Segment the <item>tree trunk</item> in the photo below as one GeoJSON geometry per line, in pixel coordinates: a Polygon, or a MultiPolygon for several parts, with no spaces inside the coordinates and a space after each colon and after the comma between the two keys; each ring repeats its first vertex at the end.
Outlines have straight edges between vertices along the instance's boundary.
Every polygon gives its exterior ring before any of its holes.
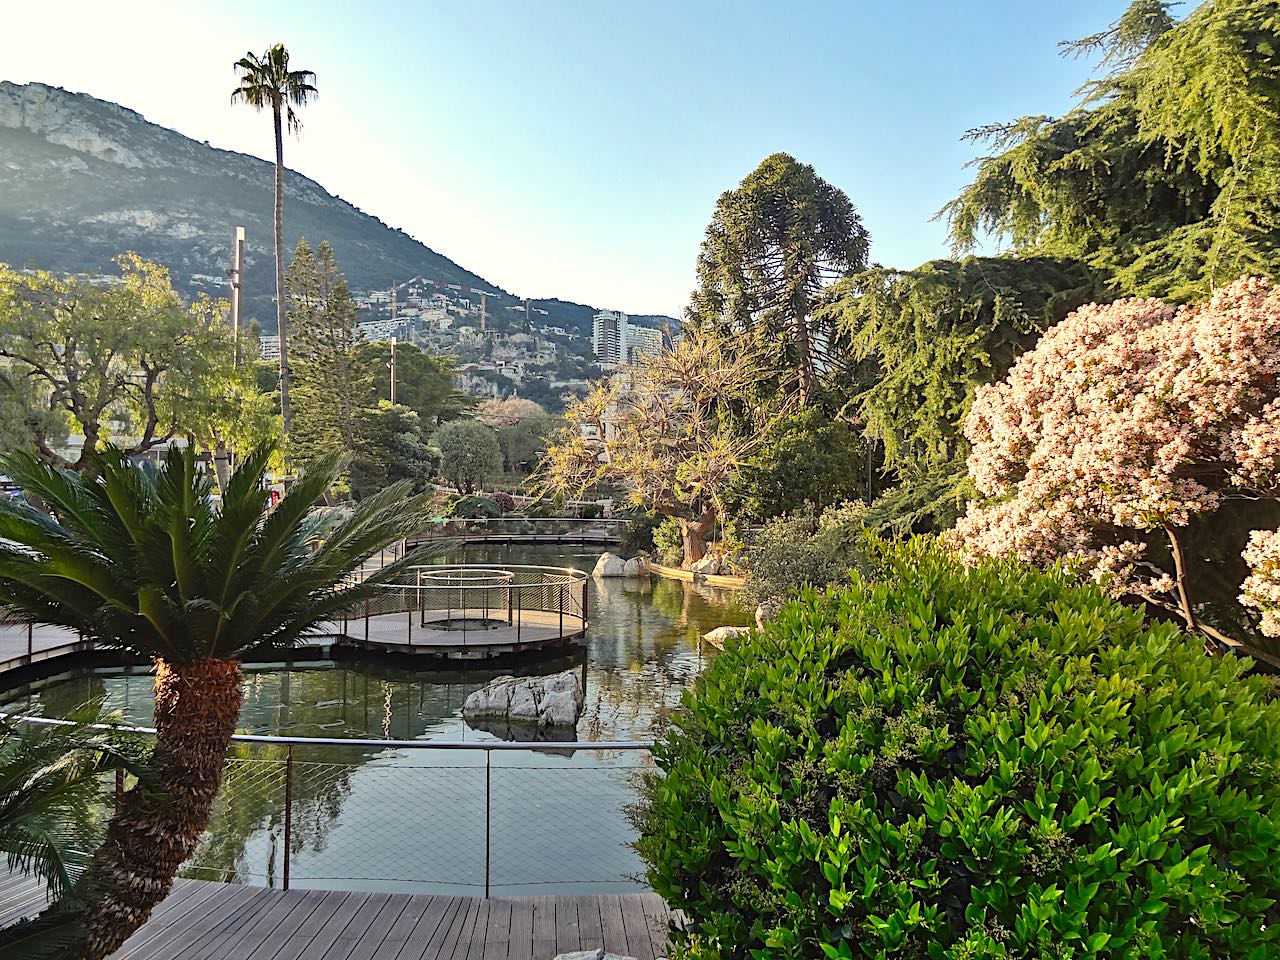
{"type": "Polygon", "coordinates": [[[212,459],[220,493],[225,494],[230,477],[230,454],[224,441],[218,441],[212,453],[212,459]]]}
{"type": "Polygon", "coordinates": [[[274,232],[276,276],[277,326],[279,346],[281,411],[286,446],[292,435],[292,415],[290,401],[290,375],[285,301],[283,229],[282,219],[283,201],[283,148],[281,111],[278,106],[274,111],[274,127],[276,156],[275,177],[274,232]]]}
{"type": "MultiPolygon", "coordinates": [[[[1186,579],[1186,566],[1185,555],[1182,545],[1175,529],[1169,523],[1162,525],[1169,540],[1175,568],[1175,582],[1179,600],[1179,611],[1186,623],[1189,630],[1200,633],[1200,628],[1191,604],[1186,579]]],[[[1211,644],[1206,641],[1206,647],[1211,648],[1211,644]]]]}
{"type": "Polygon", "coordinates": [[[683,566],[687,567],[705,557],[707,547],[706,536],[712,528],[715,518],[715,513],[712,509],[704,512],[696,519],[679,518],[682,533],[684,556],[683,566]]]}
{"type": "Polygon", "coordinates": [[[796,349],[798,368],[798,401],[801,406],[808,406],[814,393],[815,378],[810,334],[807,313],[801,313],[792,318],[792,334],[796,349]]]}
{"type": "Polygon", "coordinates": [[[227,750],[238,719],[242,698],[239,663],[234,660],[210,659],[187,665],[157,660],[154,685],[156,737],[151,761],[158,781],[149,787],[141,783],[132,788],[111,820],[104,843],[95,854],[85,876],[85,941],[78,946],[77,954],[90,960],[101,960],[115,952],[129,936],[146,922],[155,907],[168,895],[181,865],[190,857],[206,827],[223,774],[227,750]]]}

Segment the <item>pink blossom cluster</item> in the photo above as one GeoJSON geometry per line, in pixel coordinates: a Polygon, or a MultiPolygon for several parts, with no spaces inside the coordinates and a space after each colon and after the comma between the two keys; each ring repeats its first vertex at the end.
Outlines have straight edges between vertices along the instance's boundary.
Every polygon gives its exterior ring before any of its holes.
{"type": "Polygon", "coordinates": [[[1280,531],[1268,530],[1256,530],[1251,533],[1249,544],[1243,554],[1252,571],[1243,583],[1241,598],[1243,603],[1262,612],[1262,632],[1269,636],[1280,636],[1280,531]]]}
{"type": "Polygon", "coordinates": [[[1280,291],[1263,279],[1243,279],[1217,292],[1207,303],[1177,308],[1157,300],[1134,299],[1083,307],[1044,334],[1037,346],[1017,360],[1005,381],[980,388],[963,428],[972,445],[968,471],[987,501],[972,503],[955,535],[967,554],[1012,555],[1040,563],[1067,558],[1122,591],[1135,590],[1154,598],[1174,587],[1170,576],[1151,562],[1136,531],[1183,528],[1192,517],[1215,510],[1226,497],[1280,495],[1280,291]]]}

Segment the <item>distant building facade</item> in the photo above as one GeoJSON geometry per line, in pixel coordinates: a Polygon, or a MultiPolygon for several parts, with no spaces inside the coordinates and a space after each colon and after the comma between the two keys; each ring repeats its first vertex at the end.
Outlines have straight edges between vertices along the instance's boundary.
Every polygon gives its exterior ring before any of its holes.
{"type": "Polygon", "coordinates": [[[595,315],[593,322],[593,349],[598,363],[605,367],[635,362],[643,357],[660,353],[667,345],[663,331],[638,325],[631,322],[628,316],[620,311],[603,310],[595,315]]]}
{"type": "Polygon", "coordinates": [[[279,360],[280,356],[280,341],[278,336],[259,336],[259,342],[260,355],[263,360],[279,360]]]}

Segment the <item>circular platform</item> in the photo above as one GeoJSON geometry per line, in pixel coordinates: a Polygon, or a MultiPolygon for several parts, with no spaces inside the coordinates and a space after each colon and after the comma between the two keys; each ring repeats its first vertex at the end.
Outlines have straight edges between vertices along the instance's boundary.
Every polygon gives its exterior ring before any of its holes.
{"type": "Polygon", "coordinates": [[[529,651],[559,648],[584,634],[588,625],[587,573],[575,569],[537,566],[452,565],[412,567],[406,582],[384,585],[379,597],[349,612],[334,626],[338,644],[374,653],[422,655],[450,659],[482,659],[529,651]]]}

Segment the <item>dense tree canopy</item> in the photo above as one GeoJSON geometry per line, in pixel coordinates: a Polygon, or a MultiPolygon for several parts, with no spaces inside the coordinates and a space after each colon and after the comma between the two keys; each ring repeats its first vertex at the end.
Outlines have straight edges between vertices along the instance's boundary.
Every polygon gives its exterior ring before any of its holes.
{"type": "MultiPolygon", "coordinates": [[[[435,425],[459,417],[472,409],[477,401],[459,392],[456,383],[455,357],[430,355],[411,343],[398,343],[396,347],[397,384],[395,401],[415,411],[428,432],[435,425]]],[[[360,343],[357,351],[360,362],[372,383],[374,402],[390,399],[390,343],[386,341],[360,343]]]]}
{"type": "Polygon", "coordinates": [[[684,541],[684,561],[691,564],[705,556],[707,535],[725,514],[724,498],[750,456],[769,433],[781,413],[770,404],[769,386],[773,371],[760,350],[728,350],[719,336],[690,333],[674,349],[643,360],[566,409],[566,426],[552,441],[538,472],[542,491],[559,496],[579,497],[591,492],[619,491],[630,506],[642,507],[679,521],[684,541]]]}
{"type": "Polygon", "coordinates": [[[781,152],[767,158],[735,188],[720,195],[696,264],[699,283],[685,317],[690,328],[722,336],[731,350],[738,343],[748,343],[752,349],[768,348],[767,355],[777,364],[777,384],[806,404],[818,393],[819,379],[833,368],[832,330],[812,313],[823,290],[831,281],[865,267],[869,241],[867,232],[847,195],[818,176],[815,169],[781,152]]]}
{"type": "Polygon", "coordinates": [[[166,269],[129,254],[118,258],[121,282],[103,287],[42,272],[19,271],[0,265],[0,359],[0,408],[6,415],[0,438],[7,446],[33,448],[47,462],[79,469],[88,465],[97,446],[111,440],[131,454],[146,452],[179,435],[252,446],[274,431],[269,404],[260,396],[247,370],[237,370],[224,304],[202,297],[188,307],[174,289],[166,269]],[[70,434],[83,438],[81,449],[68,452],[63,445],[70,434]]]}
{"type": "MultiPolygon", "coordinates": [[[[1214,514],[1230,499],[1253,506],[1257,527],[1265,523],[1259,503],[1280,500],[1280,294],[1263,279],[1250,279],[1222,288],[1208,303],[1177,309],[1158,300],[1131,300],[1083,308],[1047,332],[1035,349],[1021,356],[1005,381],[982,388],[964,425],[973,447],[968,470],[986,502],[974,503],[956,528],[957,540],[972,554],[1005,555],[1042,564],[1066,557],[1108,580],[1119,593],[1133,593],[1177,611],[1192,629],[1199,627],[1201,555],[1192,567],[1185,542],[1192,519],[1214,514]]],[[[1265,613],[1274,610],[1267,586],[1277,582],[1271,555],[1277,531],[1264,529],[1254,533],[1248,555],[1256,570],[1246,600],[1265,613]]],[[[1263,631],[1280,634],[1273,614],[1264,618],[1263,631]]]]}
{"type": "Polygon", "coordinates": [[[1280,4],[1273,0],[1217,0],[1201,4],[1181,22],[1173,21],[1169,3],[1137,0],[1113,28],[1069,47],[1078,52],[1099,52],[1109,73],[1083,88],[1081,104],[1061,118],[1034,116],[971,131],[971,138],[991,142],[995,152],[976,161],[975,181],[944,209],[957,247],[970,248],[987,232],[1009,241],[1018,252],[1081,258],[1106,273],[1117,293],[1162,296],[1180,301],[1201,297],[1245,273],[1276,277],[1280,270],[1280,4]]]}
{"type": "Polygon", "coordinates": [[[876,267],[836,283],[819,315],[840,332],[848,371],[844,415],[876,444],[884,477],[876,479],[878,490],[891,480],[892,485],[869,519],[873,522],[950,526],[967,496],[964,461],[969,449],[960,429],[978,386],[1003,375],[1018,354],[1034,343],[1039,333],[1100,293],[1101,280],[1083,264],[1049,258],[969,258],[959,261],[933,261],[909,272],[876,267]]]}
{"type": "Polygon", "coordinates": [[[441,472],[460,493],[471,494],[482,488],[486,480],[501,472],[503,459],[496,433],[492,428],[473,420],[455,420],[444,424],[434,434],[432,442],[441,454],[441,472]]]}
{"type": "Polygon", "coordinates": [[[355,450],[361,421],[356,414],[372,404],[372,375],[359,361],[358,348],[362,339],[356,327],[356,307],[329,243],[323,241],[313,253],[305,238],[299,240],[286,274],[287,320],[293,332],[293,365],[295,428],[292,440],[296,458],[304,464],[334,449],[355,450]]]}

